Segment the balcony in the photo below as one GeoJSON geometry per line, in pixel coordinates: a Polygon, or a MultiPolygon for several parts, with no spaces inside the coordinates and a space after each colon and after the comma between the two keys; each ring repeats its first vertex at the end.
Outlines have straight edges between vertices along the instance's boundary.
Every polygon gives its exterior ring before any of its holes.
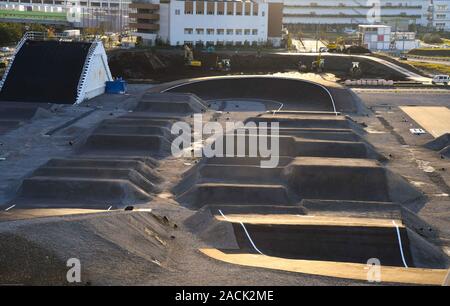
{"type": "Polygon", "coordinates": [[[159,14],[141,13],[129,13],[129,17],[131,18],[138,19],[155,20],[155,21],[160,19],[160,18],[159,14]]]}
{"type": "Polygon", "coordinates": [[[160,6],[159,4],[148,3],[142,2],[133,2],[129,4],[129,8],[132,9],[140,9],[155,10],[159,10],[160,6]]]}
{"type": "Polygon", "coordinates": [[[148,30],[159,30],[159,24],[147,23],[129,23],[129,27],[132,28],[139,30],[141,29],[148,30]]]}

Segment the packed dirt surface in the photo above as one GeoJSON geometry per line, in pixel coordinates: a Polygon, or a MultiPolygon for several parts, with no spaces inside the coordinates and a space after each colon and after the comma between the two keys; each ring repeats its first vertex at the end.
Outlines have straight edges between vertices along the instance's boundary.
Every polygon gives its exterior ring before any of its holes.
{"type": "MultiPolygon", "coordinates": [[[[448,172],[437,170],[449,165],[433,151],[422,147],[433,136],[427,135],[418,142],[399,118],[401,109],[386,109],[385,101],[364,105],[354,93],[337,84],[325,81],[320,84],[305,80],[258,76],[196,79],[193,83],[177,82],[155,86],[131,86],[127,95],[102,95],[80,106],[65,106],[47,118],[36,118],[0,136],[6,171],[0,172],[0,250],[0,284],[66,284],[67,261],[74,257],[81,261],[83,285],[334,285],[367,284],[367,260],[378,257],[387,277],[382,283],[440,284],[447,273],[450,236],[448,225],[448,172]],[[224,143],[222,154],[230,148],[226,140],[237,136],[236,130],[228,129],[222,135],[212,135],[212,131],[202,131],[199,139],[182,148],[183,156],[170,153],[174,137],[170,129],[176,121],[186,127],[194,127],[199,114],[204,122],[225,128],[229,122],[253,122],[256,126],[248,130],[266,137],[267,143],[279,143],[278,150],[271,155],[279,160],[275,167],[262,167],[263,154],[250,155],[250,145],[255,139],[255,134],[245,133],[243,152],[232,150],[234,156],[194,156],[195,151],[207,147],[210,135],[214,144],[224,143]],[[278,134],[267,133],[259,123],[279,124],[278,134]],[[211,85],[209,93],[203,84],[211,85]]],[[[363,99],[370,102],[376,94],[363,99]]]]}
{"type": "MultiPolygon", "coordinates": [[[[310,70],[312,61],[316,61],[317,55],[276,54],[259,53],[252,51],[237,51],[231,52],[219,51],[214,53],[202,52],[194,52],[194,59],[202,62],[202,68],[193,68],[185,66],[183,50],[146,50],[114,50],[109,53],[109,63],[113,76],[134,80],[150,80],[156,82],[162,82],[185,78],[221,75],[258,74],[267,74],[293,71],[297,71],[299,60],[310,70]],[[216,59],[231,59],[231,71],[223,72],[215,69],[216,59]]],[[[381,64],[365,58],[356,59],[351,56],[339,56],[328,53],[325,57],[325,71],[335,74],[341,78],[351,77],[349,71],[355,61],[359,62],[365,78],[378,78],[394,80],[403,80],[404,78],[401,74],[381,64]]]]}

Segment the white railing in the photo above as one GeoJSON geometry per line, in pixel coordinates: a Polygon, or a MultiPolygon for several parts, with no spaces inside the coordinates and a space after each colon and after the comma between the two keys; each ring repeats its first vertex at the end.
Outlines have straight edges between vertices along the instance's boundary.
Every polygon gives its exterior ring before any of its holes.
{"type": "Polygon", "coordinates": [[[85,61],[80,79],[77,88],[77,95],[76,102],[74,103],[78,104],[82,102],[83,97],[83,93],[85,89],[87,76],[89,70],[93,59],[93,55],[98,45],[98,41],[94,41],[91,45],[89,50],[85,61]]]}
{"type": "Polygon", "coordinates": [[[29,37],[28,32],[24,34],[24,35],[18,43],[12,56],[6,68],[1,81],[0,82],[0,91],[1,91],[5,82],[9,72],[13,64],[15,58],[17,54],[20,50],[23,45],[29,37]]]}
{"type": "MultiPolygon", "coordinates": [[[[5,82],[9,72],[13,64],[15,58],[17,54],[20,50],[24,43],[28,40],[74,40],[74,37],[69,37],[63,34],[48,35],[47,32],[38,32],[30,31],[26,32],[18,43],[12,56],[6,68],[2,78],[0,81],[0,92],[5,82]]],[[[84,39],[79,38],[75,38],[75,40],[92,41],[92,39],[84,39]]]]}

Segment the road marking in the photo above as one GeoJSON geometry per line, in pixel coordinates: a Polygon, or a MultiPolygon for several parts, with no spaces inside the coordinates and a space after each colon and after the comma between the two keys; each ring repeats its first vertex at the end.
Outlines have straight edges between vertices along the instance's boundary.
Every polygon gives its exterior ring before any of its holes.
{"type": "MultiPolygon", "coordinates": [[[[243,228],[249,240],[253,247],[259,254],[264,255],[256,246],[253,241],[248,232],[245,226],[242,222],[239,222],[240,224],[243,228]]],[[[231,222],[223,213],[219,208],[218,210],[219,212],[226,221],[231,222]]]]}
{"type": "Polygon", "coordinates": [[[16,204],[13,205],[5,209],[5,211],[8,211],[16,206],[16,204]]]}
{"type": "Polygon", "coordinates": [[[402,259],[403,263],[405,268],[409,268],[408,267],[406,263],[406,259],[405,261],[403,250],[401,238],[399,228],[395,221],[393,219],[392,221],[393,225],[395,226],[398,239],[398,242],[402,259]]]}
{"type": "Polygon", "coordinates": [[[108,206],[110,207],[106,210],[110,211],[112,208],[112,206],[108,206]]]}

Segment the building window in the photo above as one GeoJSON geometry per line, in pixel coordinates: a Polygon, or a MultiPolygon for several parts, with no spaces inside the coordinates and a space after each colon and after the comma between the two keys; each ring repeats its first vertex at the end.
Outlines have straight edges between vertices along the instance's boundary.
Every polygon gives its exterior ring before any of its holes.
{"type": "Polygon", "coordinates": [[[242,46],[242,42],[240,41],[236,41],[235,44],[237,46],[242,46]]]}
{"type": "Polygon", "coordinates": [[[244,6],[245,10],[244,15],[246,16],[250,16],[251,10],[251,3],[249,2],[245,2],[244,6]]]}
{"type": "Polygon", "coordinates": [[[191,1],[185,1],[184,13],[187,14],[193,14],[193,2],[191,1]]]}
{"type": "Polygon", "coordinates": [[[227,35],[233,35],[234,34],[234,30],[232,29],[227,29],[226,32],[227,35]]]}
{"type": "Polygon", "coordinates": [[[258,5],[259,4],[255,3],[253,5],[253,15],[256,16],[258,15],[258,5]]]}
{"type": "Polygon", "coordinates": [[[180,10],[178,9],[175,10],[175,15],[180,15],[180,10]]]}
{"type": "Polygon", "coordinates": [[[207,4],[207,14],[210,15],[214,15],[215,11],[214,4],[214,2],[212,2],[208,1],[207,4]]]}
{"type": "Polygon", "coordinates": [[[262,17],[266,16],[265,15],[265,11],[262,11],[261,14],[262,17]]]}
{"type": "Polygon", "coordinates": [[[236,11],[235,13],[237,16],[241,16],[242,15],[243,7],[243,3],[241,2],[235,2],[236,6],[236,11]]]}
{"type": "Polygon", "coordinates": [[[251,31],[250,29],[245,29],[244,31],[244,35],[250,35],[251,31]]]}
{"type": "Polygon", "coordinates": [[[208,30],[207,28],[207,35],[214,35],[214,29],[209,28],[208,30]]]}
{"type": "Polygon", "coordinates": [[[199,35],[203,35],[204,33],[204,29],[202,28],[197,28],[196,30],[196,34],[199,35]]]}
{"type": "Polygon", "coordinates": [[[236,29],[235,34],[238,35],[242,35],[242,29],[236,29]]]}
{"type": "Polygon", "coordinates": [[[252,31],[252,35],[258,35],[258,30],[257,29],[253,29],[252,31]]]}
{"type": "Polygon", "coordinates": [[[446,19],[446,14],[437,14],[436,17],[436,19],[446,19]]]}
{"type": "Polygon", "coordinates": [[[217,29],[217,35],[224,35],[224,29],[217,29]]]}
{"type": "Polygon", "coordinates": [[[224,15],[225,9],[225,3],[223,2],[217,2],[217,15],[224,15]]]}
{"type": "Polygon", "coordinates": [[[227,3],[226,4],[227,8],[226,12],[227,10],[227,15],[234,15],[234,2],[229,2],[227,3]]]}
{"type": "Polygon", "coordinates": [[[203,15],[204,13],[204,2],[202,1],[196,1],[196,14],[199,15],[203,15]]]}
{"type": "Polygon", "coordinates": [[[185,28],[184,30],[184,34],[189,34],[187,35],[193,34],[193,29],[191,28],[185,28]]]}

